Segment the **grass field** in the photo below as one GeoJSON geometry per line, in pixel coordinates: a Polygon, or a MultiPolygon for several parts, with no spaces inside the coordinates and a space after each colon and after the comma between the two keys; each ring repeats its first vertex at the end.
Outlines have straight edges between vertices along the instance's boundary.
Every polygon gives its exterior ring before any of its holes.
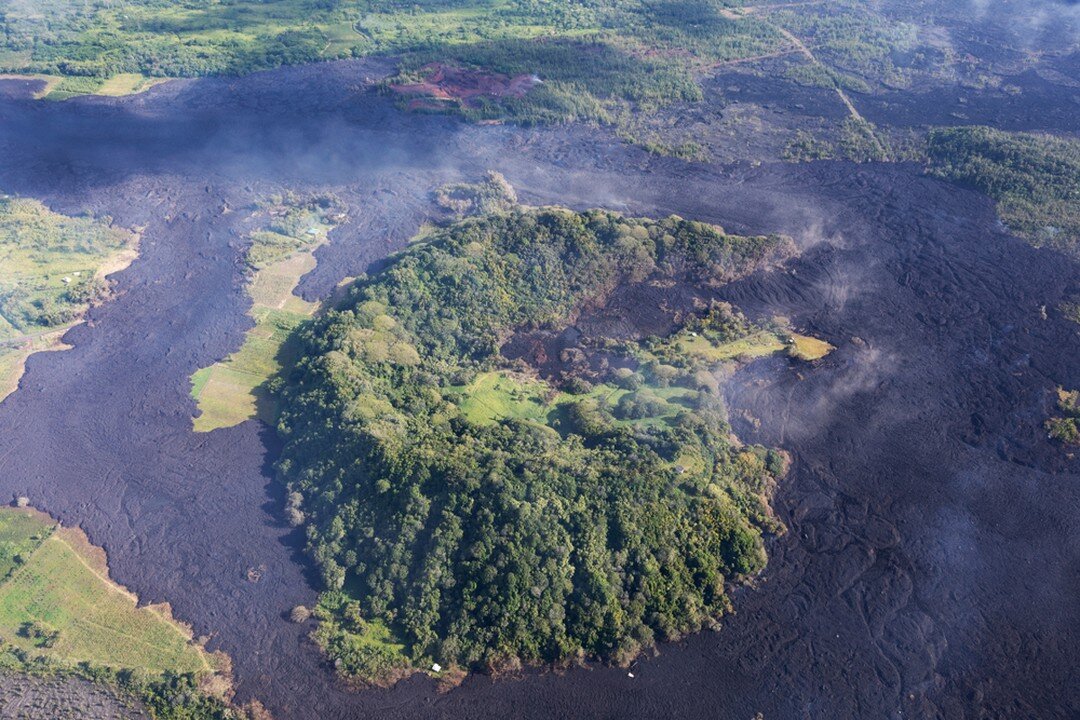
{"type": "Polygon", "coordinates": [[[516,418],[545,423],[564,394],[558,393],[553,397],[548,397],[550,386],[542,381],[526,376],[494,371],[478,374],[469,385],[453,389],[459,398],[459,408],[466,419],[477,424],[490,424],[505,418],[516,418]]]}
{"type": "Polygon", "coordinates": [[[109,579],[103,551],[91,545],[79,530],[62,528],[45,516],[30,509],[0,508],[0,601],[0,636],[3,642],[35,656],[45,656],[66,666],[82,663],[115,669],[139,669],[153,676],[169,671],[209,676],[215,672],[215,661],[192,641],[189,631],[172,619],[167,607],[153,606],[137,607],[137,598],[109,579]]]}
{"type": "MultiPolygon", "coordinates": [[[[562,407],[585,399],[594,401],[605,407],[613,407],[631,391],[608,384],[598,384],[584,395],[575,395],[553,389],[547,382],[521,374],[502,371],[490,371],[478,374],[468,385],[454,387],[449,389],[464,417],[472,422],[483,425],[513,418],[548,424],[552,423],[560,417],[562,407]]],[[[648,417],[630,420],[616,420],[615,424],[647,426],[664,423],[673,418],[685,406],[679,400],[691,400],[697,396],[697,391],[688,388],[649,386],[644,391],[664,402],[657,411],[648,417]]]]}
{"type": "Polygon", "coordinates": [[[48,526],[43,524],[42,519],[33,512],[21,512],[5,509],[0,514],[0,582],[5,581],[8,577],[41,543],[51,532],[48,526]]]}
{"type": "Polygon", "coordinates": [[[819,339],[804,335],[793,333],[791,336],[792,342],[788,349],[792,356],[802,360],[809,361],[817,360],[826,356],[835,348],[829,343],[819,339]]]}
{"type": "MultiPolygon", "coordinates": [[[[536,377],[507,371],[489,371],[477,374],[469,384],[450,387],[449,392],[465,419],[478,424],[489,424],[512,418],[547,424],[556,424],[565,406],[586,398],[607,409],[616,409],[624,398],[647,404],[649,410],[644,417],[620,418],[616,412],[616,425],[649,427],[671,422],[681,410],[693,407],[699,391],[690,388],[653,382],[643,384],[635,392],[607,383],[597,384],[584,395],[575,395],[555,389],[552,385],[536,377]]],[[[684,332],[677,335],[663,348],[662,356],[686,355],[713,365],[734,361],[744,361],[783,352],[799,360],[812,361],[824,357],[835,348],[828,343],[812,337],[790,332],[786,328],[786,320],[771,328],[758,329],[743,337],[725,342],[716,342],[701,334],[684,332]]],[[[658,356],[641,348],[641,362],[658,361],[658,356]]]]}
{"type": "Polygon", "coordinates": [[[718,342],[697,333],[681,334],[671,342],[676,350],[712,363],[763,357],[779,352],[787,352],[790,356],[800,360],[811,361],[823,358],[835,348],[827,342],[813,337],[792,332],[788,328],[788,320],[778,317],[771,327],[763,328],[735,340],[718,342]]]}
{"type": "Polygon", "coordinates": [[[27,357],[34,352],[64,348],[59,340],[69,328],[80,321],[88,307],[107,298],[108,288],[104,276],[123,269],[137,256],[138,234],[111,225],[107,218],[71,217],[53,212],[38,201],[3,196],[0,200],[0,400],[16,388],[27,357]]]}
{"type": "Polygon", "coordinates": [[[0,79],[30,79],[42,81],[43,85],[34,95],[35,99],[44,99],[58,101],[84,95],[95,95],[117,97],[140,93],[167,80],[167,78],[151,78],[138,73],[120,73],[109,78],[81,77],[32,73],[27,74],[15,73],[0,74],[0,79]]]}
{"type": "Polygon", "coordinates": [[[199,370],[193,375],[191,395],[196,401],[200,412],[193,422],[194,429],[199,432],[234,426],[248,419],[259,418],[269,423],[275,419],[270,393],[265,392],[265,385],[282,367],[288,356],[287,340],[297,326],[316,312],[318,305],[303,300],[293,293],[302,276],[316,267],[314,252],[327,239],[327,233],[335,226],[336,206],[324,208],[293,199],[296,206],[276,202],[270,211],[277,214],[273,229],[254,233],[247,259],[254,271],[248,290],[253,303],[249,314],[256,324],[248,332],[240,349],[221,362],[199,370]]]}
{"type": "Polygon", "coordinates": [[[785,349],[785,345],[775,332],[767,330],[760,330],[744,338],[718,344],[701,335],[681,338],[675,342],[679,350],[710,362],[720,362],[743,358],[753,358],[766,356],[785,349]]]}

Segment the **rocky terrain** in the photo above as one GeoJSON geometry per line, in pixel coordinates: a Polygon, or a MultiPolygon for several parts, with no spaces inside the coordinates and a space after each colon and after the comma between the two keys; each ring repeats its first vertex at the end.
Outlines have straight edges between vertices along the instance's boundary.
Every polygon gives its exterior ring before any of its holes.
{"type": "MultiPolygon", "coordinates": [[[[114,578],[148,602],[169,601],[176,615],[233,657],[240,701],[257,696],[280,718],[419,717],[767,717],[1071,717],[1080,713],[1080,696],[1071,677],[1080,643],[1079,571],[1080,466],[1048,441],[1042,428],[1057,386],[1080,387],[1080,334],[1054,307],[1080,289],[1080,267],[1048,251],[1035,251],[1001,229],[988,198],[924,176],[918,166],[901,164],[694,164],[649,155],[597,130],[573,126],[544,129],[471,126],[448,117],[404,114],[364,82],[388,70],[376,62],[345,62],[228,79],[172,82],[132,98],[36,103],[23,86],[0,83],[0,188],[72,213],[88,210],[143,231],[140,258],[115,278],[118,294],[65,337],[74,349],[31,357],[20,388],[0,405],[0,494],[25,497],[106,548],[114,578]],[[189,375],[236,350],[247,327],[241,208],[279,189],[332,190],[349,206],[350,222],[335,230],[300,290],[312,300],[405,243],[434,210],[429,193],[445,181],[476,179],[489,168],[503,173],[526,203],[608,208],[646,215],[672,213],[720,224],[734,233],[789,233],[804,250],[800,260],[726,288],[724,295],[752,315],[782,314],[839,348],[812,370],[778,359],[750,365],[727,389],[738,433],[791,451],[796,461],[775,502],[790,532],[770,547],[770,562],[758,585],[735,596],[737,614],[719,631],[693,637],[626,671],[601,666],[495,680],[480,675],[444,696],[426,678],[357,694],[339,686],[302,626],[286,621],[290,608],[315,598],[298,534],[280,518],[282,502],[270,469],[276,450],[274,432],[254,422],[206,434],[192,433],[189,375]]],[[[1039,119],[1037,93],[985,113],[1039,119]]]]}

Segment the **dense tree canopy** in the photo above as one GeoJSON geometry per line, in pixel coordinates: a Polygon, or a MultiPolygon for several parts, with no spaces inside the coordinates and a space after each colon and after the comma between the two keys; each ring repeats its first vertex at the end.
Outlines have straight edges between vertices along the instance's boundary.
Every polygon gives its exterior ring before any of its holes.
{"type": "Polygon", "coordinates": [[[757,570],[765,563],[760,528],[772,526],[764,499],[783,462],[775,452],[732,445],[716,393],[692,362],[681,368],[654,363],[635,374],[669,401],[620,414],[583,388],[544,417],[504,417],[495,422],[474,422],[461,410],[477,375],[507,366],[499,348],[513,330],[565,326],[584,306],[601,304],[618,285],[674,276],[702,284],[721,284],[789,251],[788,241],[777,237],[736,238],[708,225],[672,218],[660,221],[626,219],[610,213],[546,209],[514,211],[460,221],[400,254],[374,275],[358,280],[344,304],[302,330],[303,357],[285,381],[279,430],[286,442],[279,467],[291,490],[290,509],[307,522],[309,545],[328,590],[316,612],[322,621],[317,637],[346,673],[373,679],[426,659],[463,666],[559,661],[585,655],[623,661],[654,641],[698,630],[729,608],[724,583],[757,570]]]}
{"type": "Polygon", "coordinates": [[[1027,133],[1009,133],[986,127],[959,127],[933,130],[929,135],[928,148],[932,173],[971,185],[998,201],[999,214],[1012,231],[1038,245],[1047,245],[1080,257],[1080,140],[1027,133]]]}

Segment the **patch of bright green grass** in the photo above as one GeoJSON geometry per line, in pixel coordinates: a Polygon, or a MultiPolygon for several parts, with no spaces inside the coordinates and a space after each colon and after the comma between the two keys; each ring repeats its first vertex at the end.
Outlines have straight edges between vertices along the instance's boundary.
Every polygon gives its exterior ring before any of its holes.
{"type": "Polygon", "coordinates": [[[190,633],[173,621],[165,609],[150,606],[138,607],[136,597],[109,580],[102,552],[89,544],[77,530],[59,529],[49,520],[33,511],[5,508],[0,510],[0,558],[5,558],[11,569],[0,582],[0,633],[6,643],[32,655],[46,656],[65,665],[83,663],[116,669],[138,669],[157,675],[168,671],[208,675],[214,671],[209,658],[191,641],[190,633]]]}
{"type": "Polygon", "coordinates": [[[64,76],[55,84],[51,88],[45,96],[46,100],[60,101],[83,95],[89,95],[97,93],[104,84],[104,80],[96,77],[64,76]]]}
{"type": "MultiPolygon", "coordinates": [[[[449,388],[449,395],[457,404],[463,416],[471,422],[483,425],[495,423],[505,419],[526,420],[543,424],[554,424],[568,405],[583,401],[591,401],[609,409],[614,408],[629,391],[609,384],[597,384],[585,394],[572,394],[555,389],[545,381],[517,373],[502,371],[480,372],[468,385],[449,388]]],[[[646,427],[665,423],[673,418],[698,395],[697,391],[682,387],[672,386],[668,387],[650,386],[643,390],[662,401],[659,411],[645,418],[614,420],[615,424],[625,426],[636,425],[646,427]]]]}
{"type": "Polygon", "coordinates": [[[358,669],[358,676],[371,680],[381,679],[386,684],[392,683],[399,675],[408,674],[411,664],[404,645],[396,640],[393,630],[380,619],[364,619],[360,604],[340,591],[322,593],[314,612],[315,616],[320,622],[312,637],[321,648],[333,657],[339,658],[349,667],[358,669]]]}
{"type": "Polygon", "coordinates": [[[463,416],[471,422],[483,425],[511,418],[530,420],[546,424],[547,418],[564,394],[552,390],[548,384],[540,380],[521,375],[492,371],[478,374],[469,385],[453,389],[459,398],[458,404],[463,416]]]}
{"type": "Polygon", "coordinates": [[[825,341],[809,336],[793,333],[792,332],[791,337],[792,342],[789,348],[789,352],[792,356],[802,360],[809,361],[817,360],[823,358],[836,348],[825,341]]]}
{"type": "Polygon", "coordinates": [[[118,97],[139,93],[165,81],[165,78],[151,78],[139,73],[121,73],[108,78],[54,75],[39,75],[27,76],[43,79],[46,83],[43,89],[37,93],[36,97],[54,101],[61,101],[80,96],[91,95],[118,97]]]}
{"type": "Polygon", "coordinates": [[[700,358],[710,362],[720,362],[742,358],[750,358],[763,357],[785,349],[785,345],[774,331],[760,330],[742,338],[717,344],[703,335],[681,337],[675,342],[680,351],[700,358]]]}

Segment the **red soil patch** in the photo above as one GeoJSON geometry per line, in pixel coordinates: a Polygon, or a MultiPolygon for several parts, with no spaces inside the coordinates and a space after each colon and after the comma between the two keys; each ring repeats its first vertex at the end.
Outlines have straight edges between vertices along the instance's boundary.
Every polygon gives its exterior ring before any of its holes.
{"type": "Polygon", "coordinates": [[[499,98],[508,97],[522,97],[541,80],[534,74],[507,75],[467,69],[439,63],[432,63],[422,68],[423,80],[415,83],[391,85],[392,91],[401,95],[413,97],[409,104],[409,109],[425,109],[441,107],[445,102],[457,102],[469,106],[475,99],[483,97],[499,98]]]}

